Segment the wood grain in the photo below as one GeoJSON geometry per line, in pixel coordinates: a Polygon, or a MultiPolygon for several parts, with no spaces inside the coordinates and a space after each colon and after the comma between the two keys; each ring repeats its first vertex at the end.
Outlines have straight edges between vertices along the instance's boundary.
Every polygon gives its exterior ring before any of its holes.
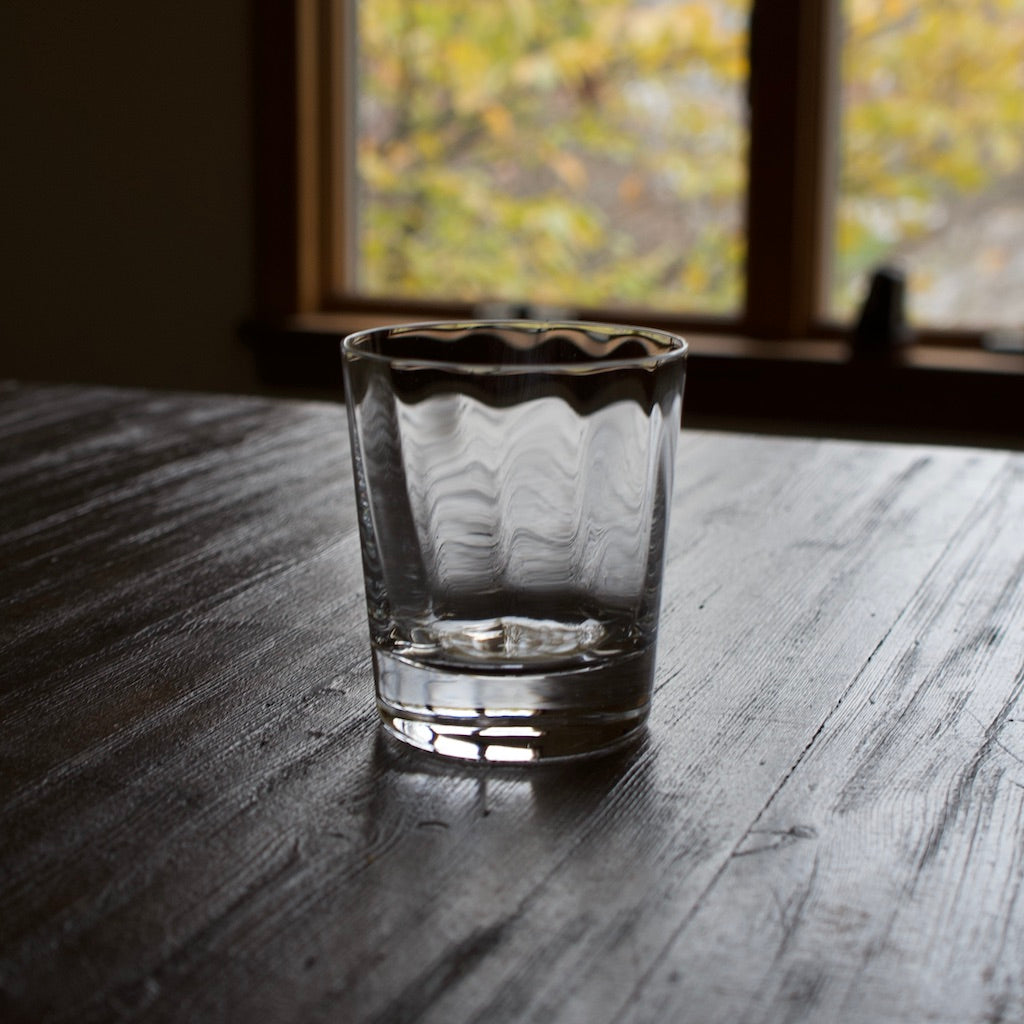
{"type": "Polygon", "coordinates": [[[1012,1021],[1024,1018],[1024,613],[1024,456],[1005,452],[684,432],[679,457],[654,713],[644,744],[615,758],[532,770],[480,770],[443,765],[392,744],[376,728],[344,411],[338,405],[93,389],[10,387],[0,391],[0,1020],[89,1021],[1012,1021]]]}

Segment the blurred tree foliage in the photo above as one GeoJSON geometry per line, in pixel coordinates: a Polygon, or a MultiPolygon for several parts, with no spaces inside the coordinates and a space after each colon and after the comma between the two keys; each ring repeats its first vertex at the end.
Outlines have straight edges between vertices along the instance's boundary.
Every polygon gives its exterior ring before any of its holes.
{"type": "MultiPolygon", "coordinates": [[[[734,312],[742,304],[746,167],[745,89],[748,0],[364,0],[359,7],[359,128],[357,144],[360,290],[373,294],[522,300],[581,306],[629,305],[704,312],[734,312]]],[[[837,212],[836,294],[840,295],[898,236],[933,229],[951,200],[1019,170],[1024,139],[1024,0],[847,0],[843,77],[846,108],[837,212]]]]}
{"type": "Polygon", "coordinates": [[[681,296],[696,296],[702,308],[731,309],[740,301],[745,133],[740,103],[745,77],[745,2],[639,4],[624,0],[372,0],[360,4],[361,97],[358,166],[364,190],[359,201],[361,286],[366,292],[532,300],[541,303],[588,305],[634,304],[678,308],[681,296]]]}
{"type": "MultiPolygon", "coordinates": [[[[842,66],[844,122],[837,216],[836,260],[832,301],[838,311],[848,310],[859,296],[859,280],[864,271],[902,245],[942,231],[986,190],[999,189],[1024,172],[1024,0],[845,0],[846,32],[842,66]]],[[[926,287],[929,282],[912,278],[912,286],[926,287]]],[[[978,254],[962,253],[965,262],[978,254]]]]}

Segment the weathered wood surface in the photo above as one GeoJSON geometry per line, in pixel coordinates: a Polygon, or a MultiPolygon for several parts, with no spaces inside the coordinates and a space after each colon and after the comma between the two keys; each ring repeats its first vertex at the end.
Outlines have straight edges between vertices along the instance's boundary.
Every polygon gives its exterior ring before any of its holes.
{"type": "Polygon", "coordinates": [[[344,416],[340,406],[92,389],[7,387],[0,398],[0,1021],[658,1022],[662,1021],[1024,1021],[1024,455],[1001,452],[683,432],[680,452],[654,714],[645,743],[623,756],[561,768],[486,770],[440,765],[382,738],[375,724],[344,416]]]}

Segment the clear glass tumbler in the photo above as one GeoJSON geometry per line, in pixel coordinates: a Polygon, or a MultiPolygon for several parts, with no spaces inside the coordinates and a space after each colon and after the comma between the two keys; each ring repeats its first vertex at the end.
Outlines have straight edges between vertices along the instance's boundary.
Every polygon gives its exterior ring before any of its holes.
{"type": "Polygon", "coordinates": [[[597,753],[626,743],[642,731],[650,703],[675,448],[680,425],[687,344],[673,334],[640,328],[574,322],[472,321],[383,327],[350,335],[342,346],[377,701],[386,728],[409,744],[449,757],[484,762],[538,761],[597,753]]]}

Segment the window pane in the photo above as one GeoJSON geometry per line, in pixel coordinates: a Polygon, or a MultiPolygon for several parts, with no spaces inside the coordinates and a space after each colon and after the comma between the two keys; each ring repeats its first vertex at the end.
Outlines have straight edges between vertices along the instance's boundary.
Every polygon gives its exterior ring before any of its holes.
{"type": "Polygon", "coordinates": [[[613,307],[620,304],[667,310],[732,313],[741,306],[746,147],[745,117],[747,0],[494,0],[370,0],[359,5],[355,216],[357,264],[352,284],[363,294],[613,307]]]}
{"type": "Polygon", "coordinates": [[[909,280],[909,317],[921,325],[948,327],[1010,326],[1024,321],[1024,0],[844,0],[845,30],[842,69],[840,190],[836,207],[835,253],[830,301],[832,314],[848,319],[864,295],[866,274],[881,261],[902,266],[909,280]]]}

